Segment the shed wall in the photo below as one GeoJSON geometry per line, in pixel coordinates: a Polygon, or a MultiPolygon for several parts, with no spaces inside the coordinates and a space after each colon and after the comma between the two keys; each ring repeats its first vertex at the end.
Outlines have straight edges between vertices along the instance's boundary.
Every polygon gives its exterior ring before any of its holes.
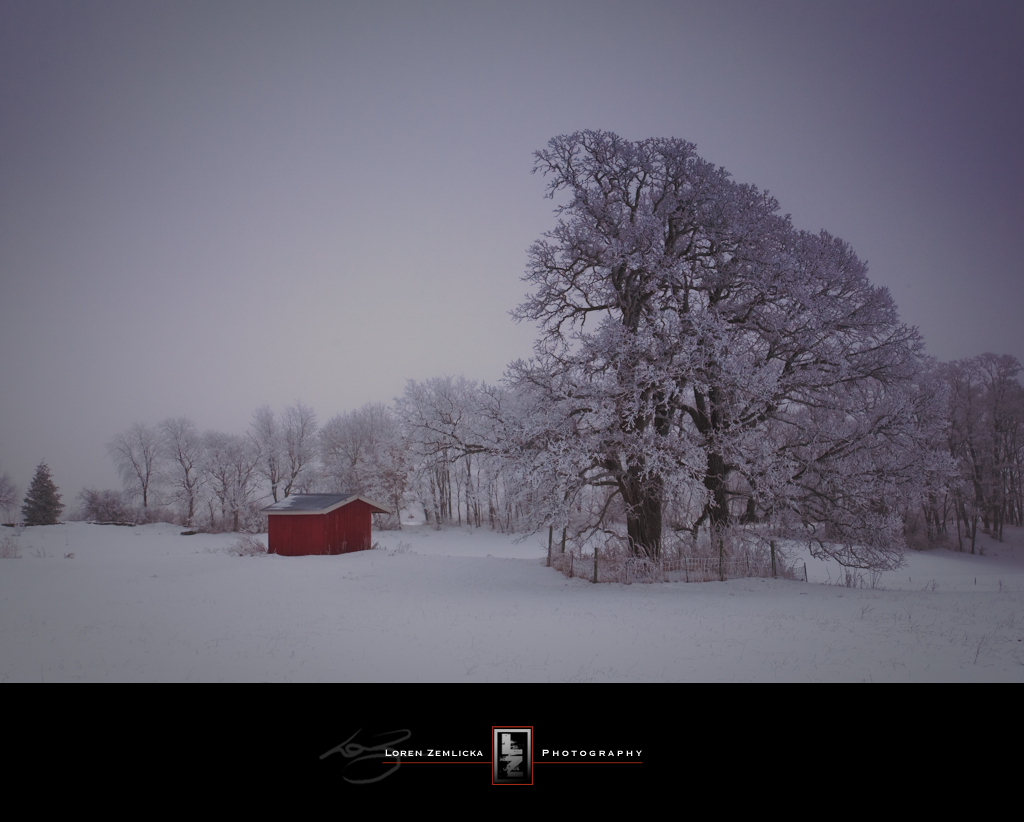
{"type": "Polygon", "coordinates": [[[356,500],[327,514],[326,531],[326,538],[329,554],[344,553],[369,549],[371,545],[371,511],[369,506],[360,500],[356,500]]]}
{"type": "Polygon", "coordinates": [[[282,516],[268,515],[268,552],[289,556],[320,554],[326,553],[325,528],[326,514],[311,514],[302,516],[282,516]]]}

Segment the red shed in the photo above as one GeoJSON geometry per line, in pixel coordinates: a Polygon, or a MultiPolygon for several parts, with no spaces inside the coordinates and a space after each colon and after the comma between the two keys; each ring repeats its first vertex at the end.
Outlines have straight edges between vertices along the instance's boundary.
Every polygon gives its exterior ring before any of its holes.
{"type": "Polygon", "coordinates": [[[365,550],[371,547],[371,513],[391,513],[388,508],[357,494],[294,494],[263,509],[268,516],[268,552],[287,556],[336,554],[365,550]]]}

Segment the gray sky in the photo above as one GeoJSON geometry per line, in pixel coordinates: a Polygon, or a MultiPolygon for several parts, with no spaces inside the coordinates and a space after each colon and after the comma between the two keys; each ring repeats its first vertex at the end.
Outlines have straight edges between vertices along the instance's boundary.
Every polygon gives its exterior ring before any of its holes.
{"type": "Polygon", "coordinates": [[[515,325],[507,314],[523,298],[526,248],[555,222],[540,178],[531,175],[532,153],[556,135],[589,128],[615,131],[626,138],[681,137],[742,181],[772,191],[800,229],[829,229],[869,262],[872,281],[890,288],[905,321],[919,327],[932,354],[945,361],[990,351],[1024,357],[1024,9],[1020,1],[926,2],[394,2],[0,2],[0,465],[25,492],[37,462],[47,460],[69,505],[82,486],[119,487],[103,445],[134,422],[190,415],[201,427],[241,432],[263,402],[279,409],[301,398],[324,420],[372,401],[390,402],[410,380],[454,373],[495,383],[510,360],[529,355],[535,329],[515,325]]]}

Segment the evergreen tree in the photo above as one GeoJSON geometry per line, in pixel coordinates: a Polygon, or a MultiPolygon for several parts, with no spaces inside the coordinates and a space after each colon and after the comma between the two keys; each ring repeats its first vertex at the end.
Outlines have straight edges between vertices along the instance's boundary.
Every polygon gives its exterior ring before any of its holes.
{"type": "Polygon", "coordinates": [[[52,480],[50,470],[43,461],[38,466],[22,508],[23,519],[26,525],[35,525],[56,524],[60,514],[64,507],[61,501],[61,496],[52,480]]]}

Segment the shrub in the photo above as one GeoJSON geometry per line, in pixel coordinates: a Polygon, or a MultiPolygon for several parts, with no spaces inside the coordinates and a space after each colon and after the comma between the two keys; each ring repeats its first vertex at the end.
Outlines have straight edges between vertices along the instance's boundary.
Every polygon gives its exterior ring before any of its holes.
{"type": "Polygon", "coordinates": [[[244,534],[239,536],[237,540],[226,549],[226,553],[237,556],[257,556],[266,555],[268,552],[267,546],[257,537],[249,534],[244,534]]]}
{"type": "Polygon", "coordinates": [[[77,513],[76,518],[100,523],[135,522],[135,513],[130,505],[126,501],[122,493],[115,490],[99,490],[91,488],[86,488],[77,496],[81,503],[81,507],[77,513]]]}
{"type": "Polygon", "coordinates": [[[0,558],[21,558],[20,549],[17,542],[14,537],[9,536],[0,541],[0,558]]]}

